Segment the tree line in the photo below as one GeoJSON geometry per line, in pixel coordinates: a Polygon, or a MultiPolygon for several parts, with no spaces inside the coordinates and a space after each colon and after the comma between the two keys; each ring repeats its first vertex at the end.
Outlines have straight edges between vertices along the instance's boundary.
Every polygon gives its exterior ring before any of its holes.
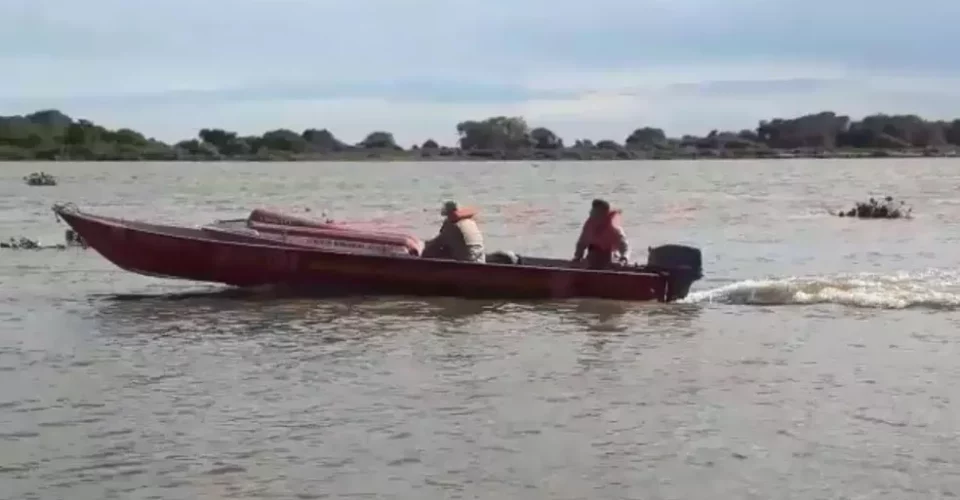
{"type": "Polygon", "coordinates": [[[408,148],[400,146],[389,131],[372,131],[358,144],[347,144],[327,129],[309,129],[299,132],[287,129],[270,130],[260,135],[243,136],[221,128],[204,128],[194,138],[168,144],[127,128],[111,130],[84,119],[74,119],[57,110],[43,110],[20,116],[0,116],[0,160],[124,160],[174,161],[179,160],[268,160],[432,158],[449,159],[471,158],[488,159],[618,159],[724,157],[773,157],[786,154],[822,155],[837,152],[851,152],[856,155],[885,156],[901,151],[932,155],[951,154],[960,149],[960,119],[949,121],[929,121],[915,115],[872,115],[859,120],[827,111],[794,118],[777,118],[761,121],[756,128],[737,131],[712,131],[705,136],[668,137],[663,129],[647,126],[638,128],[622,139],[577,139],[569,143],[547,128],[530,126],[523,118],[502,116],[464,121],[455,126],[460,140],[455,146],[442,145],[431,139],[408,148]]]}

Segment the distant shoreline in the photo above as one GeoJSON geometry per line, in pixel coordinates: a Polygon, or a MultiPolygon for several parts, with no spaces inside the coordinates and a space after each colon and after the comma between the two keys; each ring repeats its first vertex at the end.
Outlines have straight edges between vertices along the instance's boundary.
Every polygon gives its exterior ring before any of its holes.
{"type": "Polygon", "coordinates": [[[780,160],[803,159],[809,160],[856,159],[960,158],[960,151],[898,150],[855,150],[833,151],[772,150],[756,151],[700,150],[693,153],[667,152],[658,154],[641,151],[586,151],[571,149],[540,151],[452,151],[448,153],[426,153],[418,151],[369,150],[334,153],[317,153],[261,156],[249,155],[228,157],[222,156],[216,158],[187,156],[167,159],[104,155],[95,159],[70,157],[65,155],[49,159],[38,158],[5,159],[0,156],[0,163],[53,162],[87,162],[91,163],[114,162],[153,162],[214,163],[235,162],[239,163],[348,162],[364,163],[371,162],[501,162],[612,161],[674,161],[707,160],[780,160]]]}
{"type": "Polygon", "coordinates": [[[287,129],[270,130],[260,135],[245,136],[223,129],[201,129],[195,138],[168,144],[127,128],[111,130],[87,120],[72,118],[56,110],[42,110],[28,115],[0,117],[0,161],[151,162],[331,162],[528,161],[697,160],[708,159],[832,159],[960,157],[960,118],[952,121],[928,121],[914,115],[870,115],[859,121],[829,111],[788,119],[761,120],[757,128],[734,131],[712,131],[705,136],[668,137],[662,129],[647,126],[635,129],[623,141],[579,139],[570,144],[545,127],[530,127],[523,118],[501,116],[455,124],[459,139],[456,147],[443,146],[430,139],[406,149],[397,144],[391,132],[374,130],[362,142],[352,145],[339,140],[328,129],[309,129],[299,132],[287,129]]]}

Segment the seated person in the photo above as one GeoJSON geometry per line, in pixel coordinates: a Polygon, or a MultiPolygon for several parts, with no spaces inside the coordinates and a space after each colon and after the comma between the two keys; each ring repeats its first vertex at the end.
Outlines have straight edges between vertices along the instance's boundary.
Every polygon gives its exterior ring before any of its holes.
{"type": "Polygon", "coordinates": [[[607,269],[613,264],[615,251],[619,254],[618,263],[622,265],[628,263],[629,251],[629,243],[621,226],[619,217],[621,212],[617,210],[612,210],[609,203],[601,199],[595,199],[592,203],[590,214],[584,224],[576,245],[574,263],[583,260],[586,251],[587,267],[591,269],[607,269]]]}
{"type": "Polygon", "coordinates": [[[485,263],[485,256],[482,234],[474,218],[476,211],[471,209],[461,208],[454,201],[448,201],[442,206],[441,213],[444,220],[437,236],[425,244],[422,257],[431,258],[441,258],[467,262],[485,263]]]}

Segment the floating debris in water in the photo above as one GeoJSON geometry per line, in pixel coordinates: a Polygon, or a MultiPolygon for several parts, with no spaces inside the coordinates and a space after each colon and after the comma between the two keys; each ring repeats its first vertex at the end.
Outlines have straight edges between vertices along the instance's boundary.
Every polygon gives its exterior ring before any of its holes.
{"type": "Polygon", "coordinates": [[[39,240],[25,237],[15,238],[10,238],[5,241],[0,241],[0,248],[14,250],[39,250],[52,249],[63,250],[72,247],[87,249],[88,246],[83,238],[72,229],[65,230],[65,243],[61,244],[47,245],[42,244],[39,240]]]}
{"type": "Polygon", "coordinates": [[[879,201],[871,197],[867,202],[858,202],[855,207],[846,212],[841,211],[836,214],[840,217],[852,217],[864,219],[898,219],[908,217],[912,212],[912,207],[907,207],[903,201],[895,203],[893,197],[887,196],[883,201],[879,201]]]}
{"type": "Polygon", "coordinates": [[[65,236],[66,246],[78,247],[83,248],[89,248],[86,242],[74,229],[65,229],[65,236]]]}
{"type": "Polygon", "coordinates": [[[39,248],[40,244],[37,240],[33,240],[25,237],[19,238],[10,238],[8,241],[0,242],[0,248],[17,249],[35,249],[39,248]]]}
{"type": "Polygon", "coordinates": [[[32,186],[57,186],[57,179],[52,175],[44,172],[35,172],[23,178],[26,184],[32,186]]]}

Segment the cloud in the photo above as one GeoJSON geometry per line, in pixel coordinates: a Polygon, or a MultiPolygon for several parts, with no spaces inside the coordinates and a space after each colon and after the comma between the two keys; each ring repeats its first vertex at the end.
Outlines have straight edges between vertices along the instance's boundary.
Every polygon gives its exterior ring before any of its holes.
{"type": "Polygon", "coordinates": [[[759,119],[831,109],[856,116],[874,112],[911,112],[938,118],[960,116],[960,62],[951,56],[955,30],[950,21],[960,14],[960,3],[953,0],[917,0],[907,8],[890,0],[862,0],[789,2],[785,0],[543,0],[468,2],[461,0],[119,0],[7,0],[0,3],[0,112],[8,114],[53,107],[112,126],[130,126],[168,140],[190,136],[203,126],[220,126],[251,134],[278,127],[326,127],[354,142],[372,129],[390,129],[405,143],[432,137],[452,143],[457,121],[499,114],[523,114],[532,123],[553,127],[566,137],[622,138],[639,125],[663,126],[672,134],[753,127],[759,119]]]}

